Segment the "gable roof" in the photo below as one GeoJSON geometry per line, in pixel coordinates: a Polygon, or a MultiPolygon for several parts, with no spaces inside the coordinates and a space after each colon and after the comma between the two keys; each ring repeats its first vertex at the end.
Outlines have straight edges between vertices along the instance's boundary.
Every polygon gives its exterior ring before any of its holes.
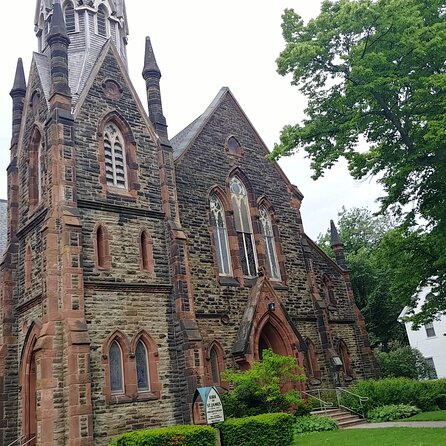
{"type": "MultiPolygon", "coordinates": [[[[221,104],[226,96],[229,95],[236,105],[243,117],[252,129],[256,136],[266,155],[270,153],[269,149],[258,133],[234,96],[228,87],[222,87],[214,99],[202,114],[170,140],[173,150],[174,160],[177,161],[187,152],[201,132],[216,110],[221,104]]],[[[303,199],[303,195],[297,187],[291,183],[277,162],[273,163],[278,172],[290,187],[290,190],[294,192],[300,199],[303,199]]]]}

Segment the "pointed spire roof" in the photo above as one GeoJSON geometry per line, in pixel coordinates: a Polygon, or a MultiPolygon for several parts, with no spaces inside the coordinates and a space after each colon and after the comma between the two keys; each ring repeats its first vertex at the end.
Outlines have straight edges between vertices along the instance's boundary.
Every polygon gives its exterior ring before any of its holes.
{"type": "Polygon", "coordinates": [[[332,247],[337,246],[343,246],[343,245],[342,241],[341,241],[336,227],[333,221],[334,220],[330,220],[330,225],[331,241],[331,245],[332,247]]]}
{"type": "Polygon", "coordinates": [[[19,58],[17,64],[14,82],[10,95],[12,96],[15,94],[21,93],[24,95],[26,92],[26,83],[23,65],[23,62],[21,58],[19,58]]]}
{"type": "Polygon", "coordinates": [[[151,42],[150,37],[146,37],[145,53],[144,66],[142,74],[144,78],[150,73],[154,73],[161,77],[161,72],[156,61],[156,60],[151,42]]]}
{"type": "Polygon", "coordinates": [[[50,25],[50,28],[48,36],[49,37],[56,35],[60,35],[68,39],[68,35],[61,5],[59,0],[54,0],[53,7],[53,13],[50,25]]]}

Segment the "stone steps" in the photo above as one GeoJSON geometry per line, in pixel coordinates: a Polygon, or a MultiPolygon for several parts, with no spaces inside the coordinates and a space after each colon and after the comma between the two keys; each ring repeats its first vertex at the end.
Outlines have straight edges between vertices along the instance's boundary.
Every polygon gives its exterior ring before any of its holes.
{"type": "Polygon", "coordinates": [[[368,423],[365,419],[344,409],[336,408],[335,409],[331,409],[312,411],[311,414],[316,415],[329,417],[335,420],[340,428],[344,428],[349,427],[355,425],[368,423]]]}

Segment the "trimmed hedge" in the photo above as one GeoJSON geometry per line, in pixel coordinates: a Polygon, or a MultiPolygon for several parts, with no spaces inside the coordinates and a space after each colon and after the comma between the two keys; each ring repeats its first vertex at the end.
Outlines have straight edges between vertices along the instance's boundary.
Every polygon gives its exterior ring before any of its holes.
{"type": "Polygon", "coordinates": [[[221,432],[222,442],[225,446],[287,446],[292,444],[293,438],[293,425],[295,421],[295,417],[286,413],[269,413],[250,417],[229,419],[218,426],[221,432]]]}
{"type": "Polygon", "coordinates": [[[352,392],[359,395],[369,397],[368,401],[364,402],[361,407],[357,398],[352,395],[347,394],[342,397],[342,404],[358,412],[367,411],[382,406],[393,404],[402,404],[413,405],[419,408],[423,411],[438,410],[438,406],[435,399],[442,394],[446,394],[446,379],[442,379],[421,381],[407,378],[388,378],[379,380],[368,380],[360,381],[348,389],[352,392]]]}
{"type": "Polygon", "coordinates": [[[322,416],[301,416],[296,418],[296,421],[294,425],[294,429],[295,433],[315,432],[330,431],[337,430],[338,426],[335,420],[331,418],[322,416]]]}
{"type": "Polygon", "coordinates": [[[209,426],[180,425],[176,426],[150,429],[126,433],[117,437],[110,442],[108,446],[212,446],[216,445],[216,430],[209,426]]]}

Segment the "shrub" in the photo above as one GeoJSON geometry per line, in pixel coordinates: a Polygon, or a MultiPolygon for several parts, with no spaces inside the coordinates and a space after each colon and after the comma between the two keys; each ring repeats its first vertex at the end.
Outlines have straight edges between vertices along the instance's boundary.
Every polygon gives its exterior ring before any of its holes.
{"type": "Polygon", "coordinates": [[[435,398],[435,402],[439,408],[439,409],[444,410],[446,410],[446,394],[440,394],[435,398]]]}
{"type": "Polygon", "coordinates": [[[235,371],[227,370],[223,375],[224,379],[231,382],[233,389],[222,399],[226,417],[236,417],[284,411],[291,411],[298,404],[303,402],[297,390],[283,391],[284,385],[306,379],[301,369],[293,357],[278,355],[268,349],[263,351],[262,361],[254,361],[249,370],[241,371],[235,371]]]}
{"type": "Polygon", "coordinates": [[[108,446],[209,446],[216,445],[216,430],[209,426],[200,426],[183,425],[179,426],[157,428],[132,432],[126,433],[121,435],[110,442],[108,446]]]}
{"type": "Polygon", "coordinates": [[[299,403],[298,403],[295,408],[294,413],[295,416],[305,416],[310,414],[313,409],[313,407],[309,401],[303,401],[299,403]]]}
{"type": "Polygon", "coordinates": [[[400,419],[407,418],[422,411],[414,406],[402,404],[393,404],[379,407],[370,410],[367,417],[369,421],[374,422],[378,422],[391,421],[400,419]]]}
{"type": "Polygon", "coordinates": [[[360,404],[357,398],[352,395],[348,394],[343,395],[342,404],[358,412],[367,411],[382,406],[393,404],[402,404],[413,405],[424,411],[434,410],[438,409],[436,402],[436,397],[446,393],[446,379],[421,381],[405,378],[388,378],[380,380],[368,380],[360,381],[348,389],[353,393],[370,398],[365,403],[360,404]]]}
{"type": "Polygon", "coordinates": [[[295,422],[294,429],[295,433],[314,432],[328,431],[337,430],[338,426],[336,422],[332,418],[321,416],[304,416],[300,417],[297,417],[295,422]]]}
{"type": "Polygon", "coordinates": [[[295,419],[292,415],[284,413],[274,413],[242,418],[232,418],[219,425],[222,438],[222,443],[226,446],[287,446],[292,444],[293,438],[293,424],[295,419]]]}

